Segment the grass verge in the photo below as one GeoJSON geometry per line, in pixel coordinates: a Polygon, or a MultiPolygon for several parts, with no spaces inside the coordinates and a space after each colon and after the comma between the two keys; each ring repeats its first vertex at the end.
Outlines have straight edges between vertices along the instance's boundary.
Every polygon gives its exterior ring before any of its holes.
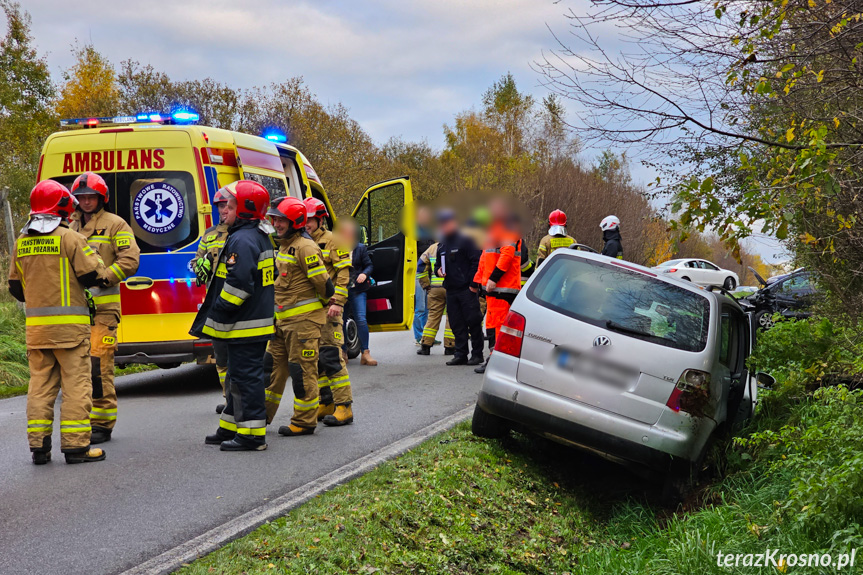
{"type": "Polygon", "coordinates": [[[26,393],[29,374],[26,352],[24,315],[14,302],[2,301],[0,305],[0,398],[9,397],[26,393]]]}
{"type": "MultiPolygon", "coordinates": [[[[430,440],[409,453],[319,497],[271,523],[180,570],[183,575],[218,573],[500,573],[504,574],[629,573],[695,574],[714,573],[822,573],[824,569],[781,564],[779,554],[766,567],[719,567],[717,553],[753,554],[776,548],[782,553],[846,553],[863,543],[857,517],[863,497],[855,489],[860,463],[849,463],[848,458],[829,456],[839,448],[823,435],[835,416],[855,430],[836,436],[845,453],[863,446],[863,434],[858,434],[863,408],[861,395],[841,390],[806,398],[768,397],[757,429],[749,430],[748,439],[723,448],[724,479],[701,489],[696,503],[675,513],[656,505],[656,489],[619,467],[534,437],[516,434],[504,443],[473,438],[467,423],[430,440]],[[814,483],[825,483],[820,514],[801,510],[814,483]],[[805,456],[795,446],[813,429],[822,443],[810,439],[805,456]],[[843,489],[830,491],[830,476],[844,478],[843,489]],[[773,428],[784,430],[782,438],[770,435],[773,428]]],[[[859,567],[845,568],[842,573],[859,573],[859,567]]]]}

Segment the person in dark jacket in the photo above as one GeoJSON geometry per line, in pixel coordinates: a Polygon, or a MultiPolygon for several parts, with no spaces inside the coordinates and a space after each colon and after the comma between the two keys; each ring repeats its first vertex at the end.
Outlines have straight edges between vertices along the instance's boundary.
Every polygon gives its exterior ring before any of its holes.
{"type": "Polygon", "coordinates": [[[603,232],[604,247],[601,253],[606,256],[619,259],[623,259],[623,255],[622,240],[620,232],[620,221],[615,215],[609,215],[600,222],[600,227],[603,232]]]}
{"type": "Polygon", "coordinates": [[[446,291],[447,314],[455,341],[455,351],[453,359],[446,363],[451,366],[462,365],[479,365],[483,363],[483,345],[482,318],[478,296],[471,288],[476,288],[473,281],[478,268],[481,252],[472,239],[460,232],[454,213],[449,210],[443,210],[437,215],[441,237],[434,273],[444,279],[443,286],[446,291]],[[468,343],[470,339],[470,358],[468,343]]]}
{"type": "Polygon", "coordinates": [[[229,389],[216,433],[207,436],[205,443],[219,446],[222,451],[261,451],[267,448],[265,439],[266,421],[264,356],[267,344],[274,332],[274,285],[275,265],[273,245],[267,232],[261,225],[269,204],[269,195],[265,188],[256,182],[242,180],[228,186],[233,191],[228,202],[231,207],[236,206],[236,215],[229,223],[228,235],[213,277],[208,286],[204,302],[193,323],[190,334],[197,337],[210,337],[227,343],[229,389]]]}
{"type": "Polygon", "coordinates": [[[375,366],[379,363],[370,355],[369,342],[369,330],[366,315],[366,307],[367,293],[373,282],[371,275],[373,271],[373,265],[369,255],[367,246],[359,241],[358,230],[356,223],[350,219],[346,218],[339,221],[336,232],[341,238],[342,242],[353,247],[351,254],[352,262],[348,295],[345,318],[352,316],[356,324],[362,351],[361,360],[361,365],[375,366]]]}

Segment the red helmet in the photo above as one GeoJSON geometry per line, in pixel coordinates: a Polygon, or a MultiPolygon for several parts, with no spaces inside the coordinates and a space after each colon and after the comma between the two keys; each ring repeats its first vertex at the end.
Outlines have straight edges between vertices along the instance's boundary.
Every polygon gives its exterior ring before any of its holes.
{"type": "Polygon", "coordinates": [[[30,216],[39,214],[59,216],[65,220],[71,215],[78,203],[75,198],[66,187],[56,181],[48,179],[38,183],[31,192],[30,197],[31,210],[30,216]]]}
{"type": "Polygon", "coordinates": [[[549,224],[552,226],[565,226],[567,221],[567,216],[563,211],[559,210],[555,210],[549,214],[549,224]]]}
{"type": "Polygon", "coordinates": [[[293,197],[287,197],[281,200],[268,211],[267,215],[286,218],[290,223],[292,230],[296,231],[304,229],[307,219],[307,209],[303,201],[293,197]]]}
{"type": "Polygon", "coordinates": [[[71,187],[72,194],[76,196],[94,194],[101,196],[106,204],[109,200],[109,196],[108,187],[104,179],[97,174],[90,172],[85,172],[76,178],[71,187]]]}
{"type": "Polygon", "coordinates": [[[223,187],[218,190],[214,195],[212,202],[213,205],[220,203],[229,201],[230,198],[236,198],[236,192],[235,188],[236,182],[234,182],[223,187]]]}
{"type": "Polygon", "coordinates": [[[248,180],[239,180],[234,186],[238,207],[237,217],[241,219],[254,220],[260,220],[266,217],[267,209],[270,199],[269,194],[264,186],[256,182],[248,180]]]}
{"type": "Polygon", "coordinates": [[[322,201],[313,197],[308,197],[303,202],[307,210],[307,218],[323,218],[329,216],[326,204],[322,201]]]}

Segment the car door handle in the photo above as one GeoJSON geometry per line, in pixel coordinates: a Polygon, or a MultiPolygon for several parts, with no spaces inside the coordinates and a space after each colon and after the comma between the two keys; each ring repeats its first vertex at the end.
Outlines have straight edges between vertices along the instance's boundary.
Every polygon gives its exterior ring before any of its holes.
{"type": "Polygon", "coordinates": [[[128,278],[125,282],[127,288],[133,290],[142,290],[147,289],[153,286],[154,280],[150,278],[141,276],[133,276],[135,277],[128,278]]]}

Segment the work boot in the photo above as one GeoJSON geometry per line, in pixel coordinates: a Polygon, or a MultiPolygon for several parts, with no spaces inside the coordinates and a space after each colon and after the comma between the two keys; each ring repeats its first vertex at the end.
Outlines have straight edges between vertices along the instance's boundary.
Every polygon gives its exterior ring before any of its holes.
{"type": "Polygon", "coordinates": [[[416,350],[417,355],[428,356],[430,355],[431,347],[426,345],[421,345],[420,349],[416,350]]]}
{"type": "Polygon", "coordinates": [[[336,410],[336,407],[334,403],[330,403],[326,404],[320,404],[318,409],[317,416],[317,420],[320,421],[324,419],[327,416],[334,414],[336,410]]]}
{"type": "Polygon", "coordinates": [[[226,405],[224,404],[218,404],[215,409],[217,414],[221,414],[226,407],[226,405]]]}
{"type": "Polygon", "coordinates": [[[454,366],[467,365],[468,362],[467,358],[458,356],[454,356],[452,360],[446,362],[446,366],[454,366]]]}
{"type": "Polygon", "coordinates": [[[287,426],[281,426],[278,431],[279,434],[284,436],[291,437],[307,435],[312,435],[316,429],[312,428],[305,428],[297,426],[291,424],[287,426]]]}
{"type": "Polygon", "coordinates": [[[216,433],[205,437],[205,444],[210,445],[221,445],[223,442],[228,441],[234,438],[236,434],[227,430],[223,428],[219,427],[216,433]]]}
{"type": "Polygon", "coordinates": [[[239,442],[236,437],[235,438],[221,442],[220,447],[220,451],[261,451],[266,450],[268,446],[266,443],[256,444],[248,444],[239,442]]]}
{"type": "Polygon", "coordinates": [[[480,365],[484,363],[484,359],[482,355],[475,355],[470,358],[466,363],[467,365],[476,366],[480,365]]]}
{"type": "Polygon", "coordinates": [[[363,350],[361,358],[361,365],[373,366],[377,366],[378,362],[371,357],[369,350],[363,350]]]}
{"type": "Polygon", "coordinates": [[[73,464],[89,462],[95,462],[104,460],[106,457],[106,452],[99,448],[88,447],[83,451],[71,453],[65,453],[65,459],[67,464],[73,464]]]}
{"type": "Polygon", "coordinates": [[[32,460],[35,465],[42,465],[46,464],[51,461],[51,451],[33,451],[32,454],[32,460]]]}
{"type": "Polygon", "coordinates": [[[323,424],[329,426],[341,426],[353,423],[353,415],[351,405],[340,405],[342,404],[336,406],[335,412],[333,415],[329,415],[323,419],[323,424]]]}
{"type": "Polygon", "coordinates": [[[444,351],[444,355],[446,356],[450,356],[455,355],[455,348],[453,347],[445,347],[444,351]]]}
{"type": "Polygon", "coordinates": [[[91,445],[107,442],[111,440],[112,429],[96,426],[92,427],[91,437],[90,441],[91,445]]]}

